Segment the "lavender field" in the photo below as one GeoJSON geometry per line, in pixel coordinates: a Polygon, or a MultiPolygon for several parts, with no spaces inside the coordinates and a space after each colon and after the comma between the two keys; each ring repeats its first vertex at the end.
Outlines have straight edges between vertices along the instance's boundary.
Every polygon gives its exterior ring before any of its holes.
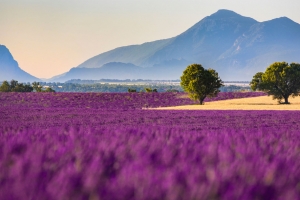
{"type": "MultiPolygon", "coordinates": [[[[196,103],[178,94],[172,93],[71,93],[0,93],[0,199],[202,199],[300,199],[300,111],[224,111],[146,110],[142,108],[183,105],[196,103]]],[[[258,96],[264,93],[220,93],[218,97],[207,101],[258,96]]]]}

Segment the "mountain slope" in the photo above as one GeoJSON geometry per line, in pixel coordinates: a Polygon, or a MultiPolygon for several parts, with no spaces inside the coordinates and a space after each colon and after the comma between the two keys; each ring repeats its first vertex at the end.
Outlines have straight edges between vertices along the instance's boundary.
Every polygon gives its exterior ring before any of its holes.
{"type": "Polygon", "coordinates": [[[220,56],[216,63],[216,67],[223,64],[226,66],[230,66],[232,70],[236,75],[241,74],[250,78],[255,72],[262,71],[272,63],[276,61],[300,62],[300,36],[300,25],[285,17],[282,17],[253,25],[253,26],[235,41],[234,45],[220,56]]]}
{"type": "Polygon", "coordinates": [[[169,44],[173,39],[172,38],[170,39],[160,40],[152,42],[145,43],[141,45],[134,45],[116,48],[116,49],[103,53],[88,60],[78,66],[78,68],[96,68],[100,67],[105,64],[110,62],[114,62],[131,63],[135,65],[141,65],[147,58],[151,56],[160,49],[169,44]]]}
{"type": "Polygon", "coordinates": [[[134,79],[134,77],[138,76],[142,76],[141,71],[142,68],[134,65],[133,64],[129,64],[118,62],[112,62],[102,66],[101,68],[73,68],[67,73],[62,76],[58,76],[58,77],[51,79],[51,81],[58,82],[63,82],[69,80],[74,79],[74,77],[80,77],[80,79],[86,79],[95,80],[103,78],[108,77],[111,79],[134,79]]]}
{"type": "Polygon", "coordinates": [[[5,80],[9,81],[13,79],[18,81],[21,82],[25,82],[40,81],[39,79],[31,75],[20,68],[17,62],[18,61],[15,61],[9,50],[4,45],[0,45],[0,81],[4,81],[5,80]]]}
{"type": "Polygon", "coordinates": [[[182,59],[189,60],[191,63],[196,62],[200,62],[204,65],[208,65],[213,60],[229,48],[231,47],[237,37],[247,30],[253,25],[258,22],[250,18],[244,17],[235,13],[231,11],[224,10],[220,10],[214,14],[203,19],[192,27],[183,33],[178,36],[168,45],[162,49],[156,52],[153,56],[149,58],[146,62],[156,64],[166,60],[182,58],[182,59]]]}
{"type": "Polygon", "coordinates": [[[99,68],[73,68],[68,72],[58,76],[56,76],[46,81],[57,82],[64,82],[73,79],[91,80],[108,79],[141,79],[164,80],[172,80],[179,79],[182,73],[182,66],[186,66],[190,63],[185,60],[172,60],[164,62],[158,65],[154,65],[153,67],[148,67],[144,68],[134,65],[130,63],[112,62],[106,64],[99,68]]]}
{"type": "MultiPolygon", "coordinates": [[[[151,79],[178,79],[188,64],[197,63],[201,64],[206,68],[212,68],[216,69],[223,80],[250,80],[255,73],[259,71],[263,71],[272,63],[276,61],[296,62],[300,62],[300,25],[285,17],[279,18],[264,22],[258,22],[251,18],[242,16],[232,11],[226,10],[221,10],[204,18],[189,29],[178,36],[168,39],[151,42],[140,45],[135,45],[119,48],[103,53],[88,60],[76,68],[102,68],[105,64],[118,62],[134,64],[137,68],[131,70],[132,76],[136,79],[144,77],[151,79]]],[[[115,70],[113,76],[104,72],[109,68],[106,68],[93,75],[92,77],[107,78],[122,76],[123,71],[115,70]]],[[[81,78],[80,74],[76,75],[71,78],[81,78]]]]}

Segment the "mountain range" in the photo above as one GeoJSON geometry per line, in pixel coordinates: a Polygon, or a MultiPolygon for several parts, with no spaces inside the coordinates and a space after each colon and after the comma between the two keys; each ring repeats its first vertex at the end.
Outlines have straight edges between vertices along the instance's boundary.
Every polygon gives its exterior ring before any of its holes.
{"type": "Polygon", "coordinates": [[[13,79],[18,81],[21,82],[26,82],[41,81],[41,80],[31,75],[20,68],[17,62],[18,61],[15,61],[12,55],[7,47],[3,45],[0,45],[0,81],[4,81],[5,80],[9,81],[13,79]]]}
{"type": "Polygon", "coordinates": [[[257,72],[264,71],[271,64],[277,61],[296,62],[300,63],[300,24],[297,23],[286,17],[282,17],[263,22],[259,22],[249,17],[246,17],[229,10],[220,10],[215,13],[204,18],[187,30],[181,34],[172,38],[149,42],[139,45],[133,45],[121,47],[100,54],[89,59],[66,73],[53,77],[48,81],[63,82],[72,79],[90,79],[94,80],[103,79],[141,79],[170,80],[179,79],[184,69],[190,64],[197,63],[201,64],[205,68],[214,68],[218,73],[222,80],[229,81],[244,81],[251,80],[253,75],[257,72]]]}

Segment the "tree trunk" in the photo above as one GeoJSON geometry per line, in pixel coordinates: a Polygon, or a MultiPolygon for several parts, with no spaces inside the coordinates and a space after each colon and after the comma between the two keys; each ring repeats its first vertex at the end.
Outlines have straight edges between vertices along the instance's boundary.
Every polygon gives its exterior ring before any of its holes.
{"type": "Polygon", "coordinates": [[[205,97],[201,97],[203,98],[199,98],[200,105],[203,105],[204,103],[204,101],[205,97]]]}
{"type": "Polygon", "coordinates": [[[289,104],[288,100],[288,96],[285,96],[284,99],[285,100],[284,104],[289,104]]]}

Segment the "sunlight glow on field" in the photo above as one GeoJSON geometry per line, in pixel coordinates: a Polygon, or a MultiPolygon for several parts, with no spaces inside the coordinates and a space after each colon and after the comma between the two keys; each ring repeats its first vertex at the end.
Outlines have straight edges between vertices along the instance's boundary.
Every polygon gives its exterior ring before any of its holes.
{"type": "Polygon", "coordinates": [[[284,105],[286,104],[278,104],[277,100],[273,100],[271,96],[262,96],[260,97],[243,98],[239,99],[223,100],[219,101],[207,102],[203,105],[187,105],[181,106],[167,107],[163,107],[157,108],[155,109],[170,110],[300,110],[300,98],[299,96],[294,98],[290,97],[289,100],[290,104],[284,105]]]}

